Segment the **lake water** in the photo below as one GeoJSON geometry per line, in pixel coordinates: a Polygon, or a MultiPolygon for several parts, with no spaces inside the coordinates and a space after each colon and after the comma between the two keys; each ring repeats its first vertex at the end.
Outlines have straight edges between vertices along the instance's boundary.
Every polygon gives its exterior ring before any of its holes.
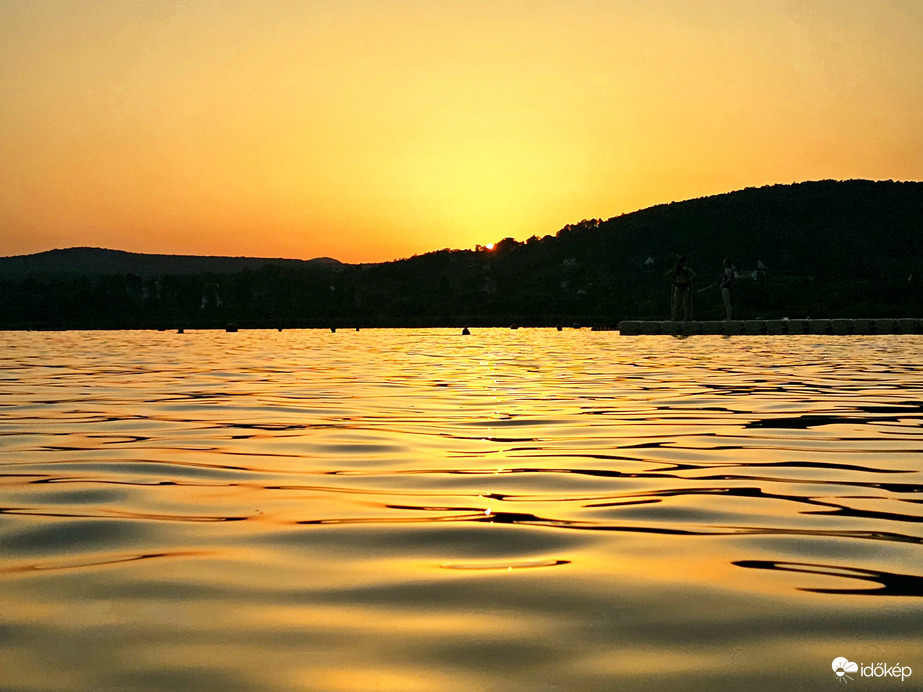
{"type": "Polygon", "coordinates": [[[923,339],[917,336],[839,337],[624,337],[615,332],[524,330],[390,330],[336,331],[0,333],[0,690],[770,690],[835,689],[834,658],[912,667],[912,678],[852,676],[855,690],[919,689],[923,678],[923,339]]]}

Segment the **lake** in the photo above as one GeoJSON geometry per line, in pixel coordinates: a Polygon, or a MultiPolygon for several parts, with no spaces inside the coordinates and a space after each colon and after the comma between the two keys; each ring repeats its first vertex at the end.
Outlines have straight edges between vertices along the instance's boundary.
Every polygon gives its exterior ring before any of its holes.
{"type": "Polygon", "coordinates": [[[832,689],[851,678],[856,690],[918,689],[923,676],[923,337],[913,336],[837,337],[635,337],[585,330],[434,330],[0,333],[0,690],[771,690],[832,689]],[[913,669],[911,677],[873,676],[878,663],[913,669]],[[833,671],[838,656],[856,663],[859,670],[833,671]]]}

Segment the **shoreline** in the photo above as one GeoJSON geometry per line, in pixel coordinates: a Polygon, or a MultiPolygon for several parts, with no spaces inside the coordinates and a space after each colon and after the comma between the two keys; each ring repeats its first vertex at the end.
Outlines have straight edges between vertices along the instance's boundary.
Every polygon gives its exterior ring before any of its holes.
{"type": "Polygon", "coordinates": [[[923,334],[923,318],[822,318],[816,319],[697,320],[684,321],[656,320],[623,320],[616,324],[599,321],[552,323],[537,321],[510,322],[506,323],[491,320],[477,321],[439,321],[411,320],[406,323],[369,323],[340,319],[268,324],[260,322],[171,322],[164,324],[82,324],[0,325],[1,332],[126,331],[150,331],[183,333],[187,331],[222,331],[230,333],[257,330],[280,331],[295,330],[348,331],[403,329],[448,329],[461,331],[465,329],[549,329],[561,331],[581,330],[616,332],[623,336],[649,336],[654,335],[677,336],[714,335],[732,336],[823,335],[902,335],[923,334]]]}

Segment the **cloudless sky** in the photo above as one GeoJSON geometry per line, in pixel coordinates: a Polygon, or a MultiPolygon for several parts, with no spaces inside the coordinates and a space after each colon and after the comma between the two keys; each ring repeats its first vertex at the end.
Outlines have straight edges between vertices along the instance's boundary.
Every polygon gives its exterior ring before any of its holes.
{"type": "Polygon", "coordinates": [[[64,247],[99,246],[140,252],[310,258],[328,255],[347,262],[383,261],[448,247],[467,248],[503,239],[545,235],[585,218],[606,218],[660,203],[768,184],[831,178],[923,180],[923,2],[914,0],[83,0],[0,0],[0,256],[64,247]]]}

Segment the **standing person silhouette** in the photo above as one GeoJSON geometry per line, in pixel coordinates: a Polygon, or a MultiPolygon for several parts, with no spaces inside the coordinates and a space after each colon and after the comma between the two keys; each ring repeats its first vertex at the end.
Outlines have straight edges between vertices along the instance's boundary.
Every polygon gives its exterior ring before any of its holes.
{"type": "Polygon", "coordinates": [[[696,274],[686,263],[687,257],[681,256],[674,267],[666,273],[672,278],[671,321],[676,321],[677,315],[680,305],[682,305],[682,320],[687,322],[692,316],[692,298],[691,283],[696,274]]]}
{"type": "Polygon", "coordinates": [[[731,293],[736,271],[733,265],[729,259],[725,258],[723,262],[723,271],[720,286],[721,293],[726,315],[725,320],[728,321],[732,319],[731,293]]]}

